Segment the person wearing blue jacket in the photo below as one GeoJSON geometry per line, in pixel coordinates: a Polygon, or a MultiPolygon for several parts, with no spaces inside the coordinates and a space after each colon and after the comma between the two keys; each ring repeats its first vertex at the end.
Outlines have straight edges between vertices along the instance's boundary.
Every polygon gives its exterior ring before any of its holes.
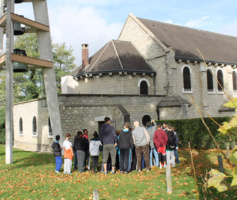
{"type": "Polygon", "coordinates": [[[55,158],[55,164],[56,162],[55,171],[57,173],[59,173],[60,170],[62,165],[62,160],[61,153],[62,149],[59,143],[60,137],[59,135],[56,135],[55,139],[56,139],[51,146],[52,147],[55,158]]]}

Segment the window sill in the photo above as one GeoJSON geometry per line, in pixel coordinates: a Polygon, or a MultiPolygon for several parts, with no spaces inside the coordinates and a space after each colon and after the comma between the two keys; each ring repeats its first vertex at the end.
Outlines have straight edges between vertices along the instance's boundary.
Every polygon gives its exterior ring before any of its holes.
{"type": "Polygon", "coordinates": [[[192,89],[188,90],[186,90],[183,88],[182,87],[182,92],[185,93],[192,94],[193,92],[193,90],[192,89]]]}
{"type": "Polygon", "coordinates": [[[217,91],[217,93],[215,94],[224,95],[225,93],[221,91],[217,91]]]}
{"type": "Polygon", "coordinates": [[[208,94],[213,95],[217,94],[214,92],[216,91],[211,91],[213,92],[208,92],[208,94]]]}
{"type": "Polygon", "coordinates": [[[39,136],[37,135],[32,135],[33,138],[37,138],[39,136]]]}
{"type": "Polygon", "coordinates": [[[17,135],[23,137],[25,135],[23,134],[19,134],[17,135]]]}
{"type": "Polygon", "coordinates": [[[48,139],[53,139],[53,136],[48,136],[48,139]]]}

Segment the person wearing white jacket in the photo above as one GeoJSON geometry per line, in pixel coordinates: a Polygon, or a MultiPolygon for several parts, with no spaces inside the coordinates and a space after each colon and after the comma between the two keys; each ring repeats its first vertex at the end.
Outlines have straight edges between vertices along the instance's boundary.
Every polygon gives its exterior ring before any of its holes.
{"type": "Polygon", "coordinates": [[[99,171],[98,166],[99,168],[98,163],[100,150],[100,146],[102,146],[102,144],[99,138],[99,136],[97,132],[95,131],[93,135],[93,137],[90,141],[90,145],[89,148],[90,154],[92,158],[93,162],[93,169],[94,173],[96,173],[96,169],[97,167],[97,172],[99,171]]]}

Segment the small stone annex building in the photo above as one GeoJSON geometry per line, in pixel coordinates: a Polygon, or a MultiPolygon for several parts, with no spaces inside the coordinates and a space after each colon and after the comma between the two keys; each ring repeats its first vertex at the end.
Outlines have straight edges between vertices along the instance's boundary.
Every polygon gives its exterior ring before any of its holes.
{"type": "MultiPolygon", "coordinates": [[[[153,119],[186,119],[199,117],[194,105],[190,103],[189,96],[193,97],[198,105],[207,113],[213,117],[229,116],[234,114],[234,110],[221,106],[228,101],[221,87],[232,97],[237,97],[237,38],[230,36],[150,20],[139,18],[130,13],[117,41],[112,39],[93,55],[89,58],[89,48],[87,44],[82,45],[82,65],[68,76],[62,77],[62,94],[58,96],[63,134],[68,132],[75,135],[77,131],[87,128],[91,134],[99,129],[103,123],[104,116],[112,117],[112,124],[117,129],[122,129],[125,121],[132,122],[136,120],[141,122],[144,115],[148,115],[153,119]],[[201,52],[207,64],[205,64],[199,51],[201,52]],[[222,86],[218,86],[217,79],[222,86]]],[[[50,127],[50,122],[45,99],[29,101],[14,105],[14,145],[19,148],[43,151],[49,151],[54,135],[56,135],[50,127]]]]}

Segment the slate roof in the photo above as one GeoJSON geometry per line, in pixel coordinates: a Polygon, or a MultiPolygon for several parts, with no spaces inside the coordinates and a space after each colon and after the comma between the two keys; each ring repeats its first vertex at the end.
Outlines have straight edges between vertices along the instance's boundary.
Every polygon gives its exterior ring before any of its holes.
{"type": "Polygon", "coordinates": [[[191,106],[191,103],[190,103],[186,100],[179,96],[165,96],[167,97],[163,97],[159,103],[158,102],[157,107],[178,107],[184,104],[189,104],[187,105],[191,106]]]}
{"type": "Polygon", "coordinates": [[[155,74],[156,72],[150,67],[139,53],[135,48],[129,41],[112,40],[109,42],[91,57],[89,59],[89,65],[83,68],[81,66],[73,72],[72,73],[71,75],[76,76],[78,76],[88,74],[94,74],[114,72],[131,72],[151,74],[155,74]]]}
{"type": "Polygon", "coordinates": [[[140,18],[136,18],[144,25],[167,47],[171,47],[174,49],[176,58],[180,58],[193,60],[202,61],[202,58],[196,49],[199,49],[203,55],[206,61],[210,62],[228,64],[237,64],[237,37],[230,36],[196,29],[186,27],[177,25],[154,21],[140,18]]]}

